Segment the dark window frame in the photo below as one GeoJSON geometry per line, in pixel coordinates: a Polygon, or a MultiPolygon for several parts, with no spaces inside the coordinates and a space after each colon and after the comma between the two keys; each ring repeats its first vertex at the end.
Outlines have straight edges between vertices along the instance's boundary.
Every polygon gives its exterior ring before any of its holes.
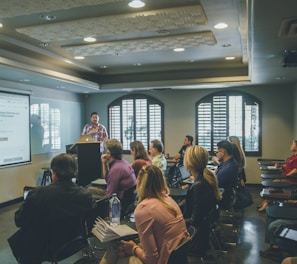
{"type": "Polygon", "coordinates": [[[213,98],[216,97],[223,96],[227,97],[226,102],[226,135],[229,135],[228,130],[229,113],[228,111],[229,105],[228,100],[230,96],[242,96],[242,138],[245,139],[245,115],[247,111],[245,108],[246,104],[248,105],[252,105],[256,103],[258,107],[258,150],[256,151],[247,151],[245,147],[245,140],[241,140],[241,143],[246,155],[247,156],[251,156],[256,157],[262,155],[262,102],[255,97],[245,92],[229,90],[230,91],[225,91],[215,92],[208,95],[202,98],[195,103],[195,130],[196,144],[199,145],[199,134],[198,136],[199,124],[198,107],[202,104],[210,104],[211,120],[210,122],[211,126],[210,138],[211,136],[210,145],[210,149],[209,151],[210,155],[215,155],[214,127],[213,108],[213,98]]]}
{"type": "MultiPolygon", "coordinates": [[[[144,142],[144,145],[148,151],[150,142],[157,138],[150,138],[150,113],[149,108],[153,105],[158,105],[160,108],[161,129],[160,134],[160,140],[164,143],[164,104],[157,99],[151,96],[143,94],[132,94],[128,95],[122,96],[113,101],[107,106],[108,118],[108,130],[111,136],[113,132],[111,126],[115,125],[110,123],[112,122],[111,118],[111,109],[114,107],[119,107],[118,112],[119,110],[120,116],[119,123],[120,138],[116,138],[123,144],[123,139],[124,135],[123,126],[123,100],[133,100],[133,121],[130,123],[134,125],[131,131],[133,139],[130,141],[137,140],[143,141],[141,139],[137,138],[136,133],[137,133],[136,116],[137,108],[136,110],[135,103],[137,99],[143,99],[147,101],[147,106],[146,119],[147,123],[146,132],[146,145],[144,142]]],[[[130,149],[125,149],[124,144],[123,146],[123,154],[130,154],[130,149]]]]}

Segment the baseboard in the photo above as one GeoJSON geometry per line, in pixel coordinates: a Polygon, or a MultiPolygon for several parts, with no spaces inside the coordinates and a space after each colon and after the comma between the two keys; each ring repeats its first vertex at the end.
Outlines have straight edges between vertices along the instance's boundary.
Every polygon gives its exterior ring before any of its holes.
{"type": "Polygon", "coordinates": [[[0,203],[0,208],[4,208],[4,207],[18,203],[22,201],[23,201],[23,197],[19,197],[21,198],[17,198],[3,203],[0,203]]]}

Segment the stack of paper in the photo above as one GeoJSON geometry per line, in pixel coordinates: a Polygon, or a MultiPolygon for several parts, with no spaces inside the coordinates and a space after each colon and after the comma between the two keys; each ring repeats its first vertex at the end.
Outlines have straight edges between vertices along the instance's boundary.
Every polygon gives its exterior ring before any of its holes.
{"type": "Polygon", "coordinates": [[[136,236],[138,235],[137,231],[125,224],[123,224],[115,226],[111,226],[105,221],[102,218],[98,217],[95,222],[92,232],[102,243],[122,238],[130,236],[136,236]]]}

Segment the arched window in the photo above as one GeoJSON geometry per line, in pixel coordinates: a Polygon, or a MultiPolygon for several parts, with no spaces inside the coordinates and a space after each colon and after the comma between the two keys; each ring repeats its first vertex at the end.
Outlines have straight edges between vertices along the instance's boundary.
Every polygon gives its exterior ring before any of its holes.
{"type": "Polygon", "coordinates": [[[261,156],[261,104],[259,100],[252,96],[243,92],[231,91],[224,91],[208,95],[196,103],[196,143],[204,147],[209,151],[211,155],[214,155],[216,145],[219,141],[224,140],[229,136],[239,136],[243,148],[247,156],[261,156]]]}
{"type": "Polygon", "coordinates": [[[52,150],[61,150],[61,114],[59,109],[57,108],[50,107],[50,105],[46,103],[40,104],[31,104],[31,114],[40,117],[40,125],[44,128],[44,133],[41,145],[43,149],[34,151],[34,148],[32,148],[32,154],[36,154],[44,152],[48,152],[52,150]]]}
{"type": "Polygon", "coordinates": [[[162,103],[155,98],[145,95],[129,95],[117,99],[108,106],[108,125],[109,137],[117,139],[122,142],[124,153],[130,153],[130,142],[137,140],[141,141],[143,144],[148,149],[150,141],[156,139],[163,141],[164,137],[164,108],[162,103]]]}

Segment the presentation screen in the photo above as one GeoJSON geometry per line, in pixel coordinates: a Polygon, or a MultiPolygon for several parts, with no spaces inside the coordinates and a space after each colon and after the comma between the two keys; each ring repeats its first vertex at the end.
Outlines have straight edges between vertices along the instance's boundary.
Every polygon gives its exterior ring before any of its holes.
{"type": "Polygon", "coordinates": [[[0,91],[0,167],[25,163],[31,162],[30,135],[30,96],[26,94],[22,94],[6,92],[0,91]]]}

